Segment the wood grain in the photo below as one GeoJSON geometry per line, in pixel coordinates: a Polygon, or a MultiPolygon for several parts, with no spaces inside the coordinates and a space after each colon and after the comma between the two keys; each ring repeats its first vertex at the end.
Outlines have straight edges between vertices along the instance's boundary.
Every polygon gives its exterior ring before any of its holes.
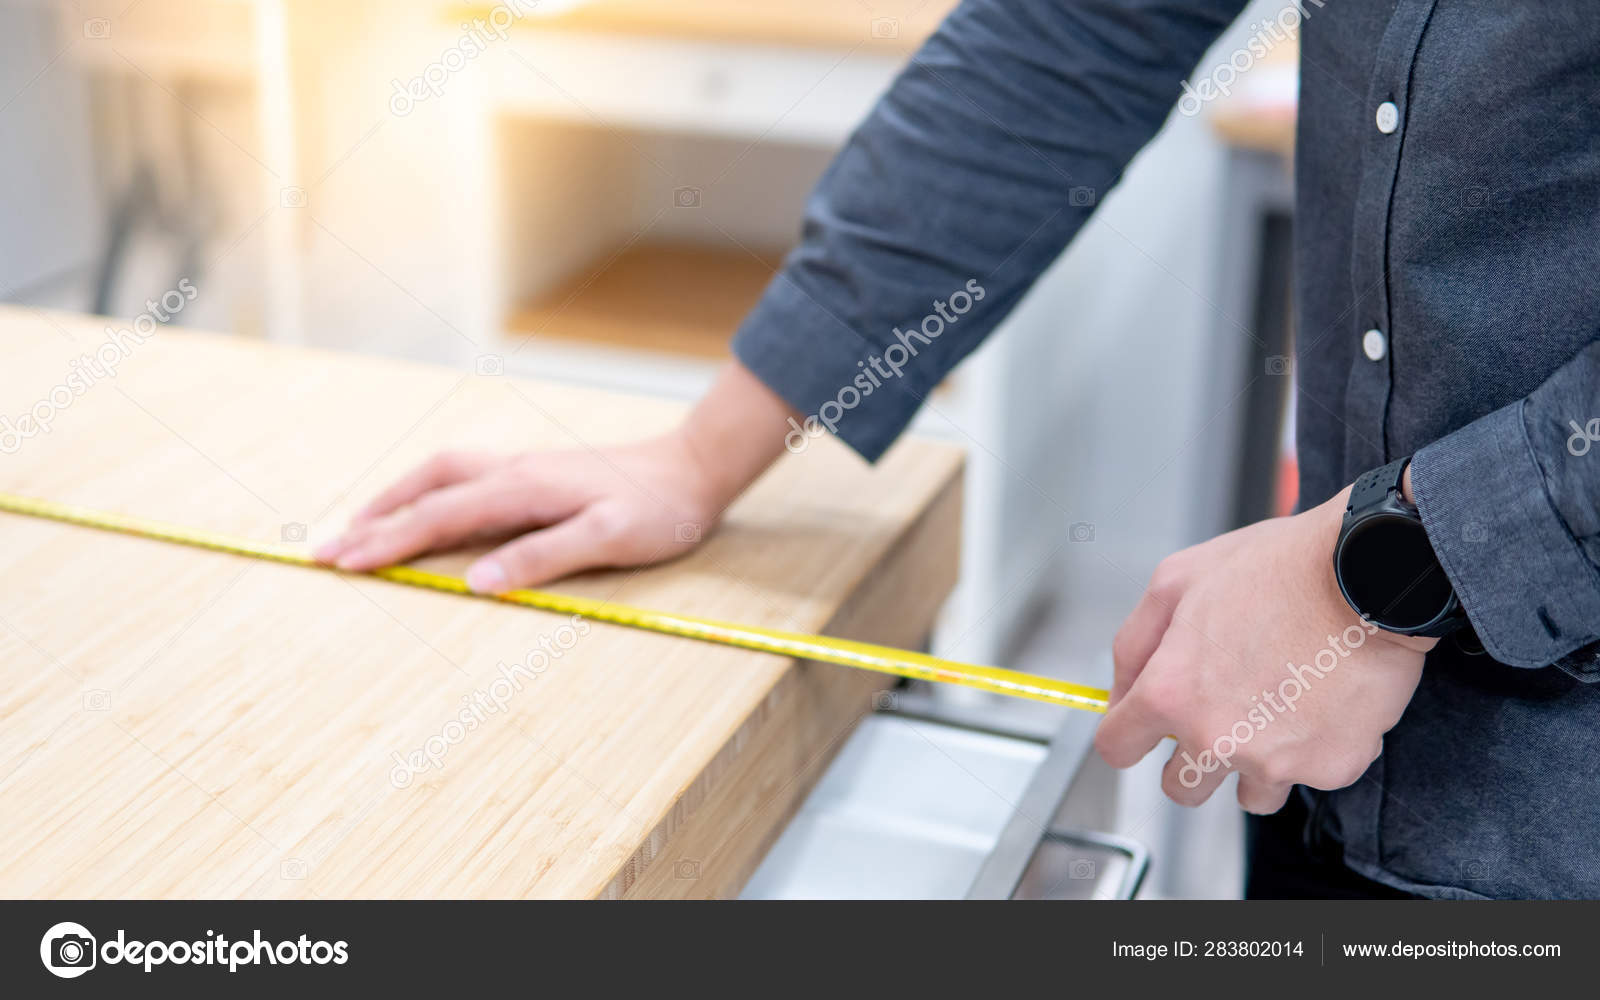
{"type": "MultiPolygon", "coordinates": [[[[560,616],[21,518],[0,517],[0,818],[0,897],[564,897],[733,894],[881,680],[850,671],[593,624],[584,634],[560,616]],[[433,738],[437,761],[397,788],[397,763],[433,738]],[[521,662],[520,690],[494,681],[521,662]]],[[[105,344],[104,320],[1,308],[0,431],[34,407],[52,417],[48,434],[0,438],[0,489],[261,538],[330,535],[372,490],[440,447],[588,447],[637,438],[678,418],[678,404],[392,361],[289,349],[167,328],[129,347],[114,377],[68,385],[72,362],[105,344]]],[[[706,616],[901,643],[924,634],[954,575],[961,458],[954,448],[904,441],[871,470],[829,440],[784,459],[730,510],[725,526],[692,556],[651,570],[584,574],[559,589],[706,616]]],[[[450,554],[427,564],[459,572],[470,554],[450,554]]]]}
{"type": "MultiPolygon", "coordinates": [[[[724,748],[718,762],[732,771],[722,782],[707,782],[703,801],[671,838],[656,864],[615,879],[607,894],[667,898],[729,898],[737,895],[864,712],[893,679],[869,673],[842,676],[828,664],[802,663],[775,686],[761,709],[724,748]]],[[[825,630],[828,634],[914,646],[927,637],[923,622],[930,620],[957,577],[951,542],[960,536],[960,491],[943,493],[870,575],[825,630]]]]}

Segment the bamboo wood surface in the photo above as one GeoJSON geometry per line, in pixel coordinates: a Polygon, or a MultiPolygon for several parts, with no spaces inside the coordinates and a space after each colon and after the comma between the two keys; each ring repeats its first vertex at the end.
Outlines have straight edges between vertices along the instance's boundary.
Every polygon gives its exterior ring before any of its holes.
{"type": "MultiPolygon", "coordinates": [[[[540,612],[16,517],[0,520],[0,897],[558,897],[734,894],[884,678],[564,618],[540,612]],[[520,663],[520,689],[495,680],[520,663]]],[[[676,420],[679,404],[401,362],[300,350],[168,328],[129,348],[114,377],[69,383],[73,360],[106,343],[105,320],[0,307],[0,417],[12,421],[42,402],[52,429],[27,439],[0,437],[0,489],[262,539],[319,540],[384,483],[441,447],[582,448],[635,439],[676,420]]],[[[551,589],[708,617],[899,643],[917,642],[954,579],[961,461],[954,448],[908,440],[870,470],[831,441],[817,441],[802,455],[786,456],[730,510],[724,527],[687,558],[647,570],[584,574],[551,589]]],[[[429,567],[459,573],[469,553],[425,559],[429,567]]]]}

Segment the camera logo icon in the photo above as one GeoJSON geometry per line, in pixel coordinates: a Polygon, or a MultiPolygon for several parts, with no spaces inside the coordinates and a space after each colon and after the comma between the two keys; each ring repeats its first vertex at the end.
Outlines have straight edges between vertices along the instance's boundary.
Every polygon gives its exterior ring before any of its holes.
{"type": "Polygon", "coordinates": [[[85,38],[92,39],[105,39],[111,37],[111,22],[108,18],[97,17],[86,19],[83,24],[83,33],[85,38]]]}
{"type": "Polygon", "coordinates": [[[306,207],[308,200],[306,191],[302,187],[294,186],[286,186],[280,190],[280,205],[285,208],[301,208],[306,207]]]}
{"type": "Polygon", "coordinates": [[[305,523],[297,522],[287,522],[282,525],[280,531],[281,540],[286,543],[302,543],[306,541],[309,529],[305,523]]]}
{"type": "Polygon", "coordinates": [[[1068,194],[1069,205],[1075,207],[1091,207],[1095,205],[1096,199],[1096,193],[1093,188],[1085,186],[1074,186],[1069,189],[1068,194]]]}
{"type": "Polygon", "coordinates": [[[475,364],[476,373],[480,376],[502,376],[505,372],[503,356],[492,354],[485,354],[477,357],[475,364]]]}
{"type": "Polygon", "coordinates": [[[49,928],[41,939],[40,954],[43,964],[55,976],[63,978],[76,978],[96,966],[97,948],[94,936],[83,925],[73,922],[60,922],[49,928]]]}
{"type": "Polygon", "coordinates": [[[1090,543],[1094,541],[1096,536],[1094,523],[1081,521],[1072,523],[1069,527],[1069,536],[1071,541],[1075,543],[1090,543]]]}
{"type": "Polygon", "coordinates": [[[1269,376],[1280,376],[1288,374],[1290,370],[1290,359],[1284,355],[1270,355],[1265,358],[1265,373],[1269,376]]]}
{"type": "Polygon", "coordinates": [[[675,207],[682,208],[698,208],[701,204],[701,191],[698,187],[684,186],[675,189],[673,199],[675,207]]]}
{"type": "Polygon", "coordinates": [[[873,39],[895,39],[899,37],[899,20],[888,16],[871,19],[870,26],[870,34],[873,39]]]}

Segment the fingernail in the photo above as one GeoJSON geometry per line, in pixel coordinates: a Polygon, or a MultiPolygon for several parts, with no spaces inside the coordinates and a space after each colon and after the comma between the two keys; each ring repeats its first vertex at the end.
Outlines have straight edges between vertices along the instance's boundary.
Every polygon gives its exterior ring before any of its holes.
{"type": "Polygon", "coordinates": [[[484,559],[470,567],[466,575],[466,581],[473,591],[484,594],[499,594],[508,589],[506,575],[501,566],[494,560],[484,559]]]}
{"type": "Polygon", "coordinates": [[[343,555],[337,559],[336,565],[341,569],[349,571],[359,571],[365,568],[362,552],[358,549],[343,555]]]}
{"type": "Polygon", "coordinates": [[[314,559],[323,562],[330,562],[337,557],[342,547],[342,538],[334,538],[325,542],[314,551],[314,559]]]}

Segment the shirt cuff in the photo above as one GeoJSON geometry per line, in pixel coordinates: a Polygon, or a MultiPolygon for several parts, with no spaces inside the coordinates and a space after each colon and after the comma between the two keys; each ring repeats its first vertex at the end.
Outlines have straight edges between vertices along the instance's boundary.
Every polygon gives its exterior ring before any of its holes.
{"type": "Polygon", "coordinates": [[[1411,466],[1413,494],[1431,543],[1486,651],[1497,660],[1517,667],[1534,668],[1550,665],[1600,638],[1594,630],[1600,619],[1600,579],[1553,505],[1523,422],[1524,401],[1518,400],[1417,451],[1411,466]]]}
{"type": "MultiPolygon", "coordinates": [[[[773,281],[733,338],[732,352],[745,367],[804,417],[798,425],[792,421],[786,444],[790,451],[803,451],[809,441],[831,431],[868,461],[876,461],[906,427],[923,401],[924,391],[910,384],[911,372],[899,374],[878,355],[894,354],[893,348],[875,347],[798,285],[785,269],[773,281]]],[[[913,357],[919,346],[914,336],[901,346],[913,357]]]]}

